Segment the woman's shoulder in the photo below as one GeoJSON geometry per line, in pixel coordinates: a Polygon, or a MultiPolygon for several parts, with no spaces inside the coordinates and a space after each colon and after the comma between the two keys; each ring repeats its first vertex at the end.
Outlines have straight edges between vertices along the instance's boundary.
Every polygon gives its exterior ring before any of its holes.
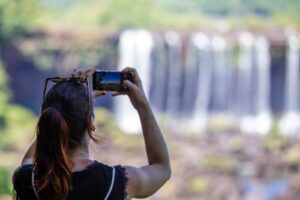
{"type": "Polygon", "coordinates": [[[13,180],[12,178],[14,189],[15,192],[16,190],[17,198],[15,199],[19,199],[18,196],[22,198],[23,199],[36,199],[32,190],[31,178],[32,174],[32,164],[25,164],[27,165],[22,165],[17,168],[16,169],[13,175],[13,180]]]}
{"type": "Polygon", "coordinates": [[[16,168],[15,172],[22,172],[30,170],[32,170],[32,164],[23,164],[25,165],[20,165],[20,166],[16,168]]]}
{"type": "Polygon", "coordinates": [[[13,174],[12,181],[14,186],[16,187],[29,184],[31,179],[32,169],[32,164],[25,164],[27,165],[22,165],[16,168],[16,169],[13,174]]]}
{"type": "Polygon", "coordinates": [[[32,171],[32,164],[24,164],[26,165],[22,165],[16,168],[15,172],[14,170],[13,178],[13,182],[18,181],[16,180],[20,177],[30,176],[30,175],[32,171]]]}

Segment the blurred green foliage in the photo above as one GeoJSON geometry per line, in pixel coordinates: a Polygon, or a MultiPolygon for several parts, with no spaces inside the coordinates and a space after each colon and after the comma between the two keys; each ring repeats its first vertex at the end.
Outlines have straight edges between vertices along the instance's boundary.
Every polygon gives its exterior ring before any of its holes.
{"type": "Polygon", "coordinates": [[[33,27],[38,29],[42,29],[52,24],[56,24],[75,25],[83,28],[87,25],[97,26],[101,26],[107,29],[121,29],[131,27],[160,28],[193,27],[198,27],[204,24],[208,25],[216,19],[227,20],[234,25],[238,25],[245,26],[255,24],[262,24],[266,25],[266,20],[272,24],[299,26],[300,14],[300,1],[294,0],[246,0],[217,0],[213,1],[209,0],[192,0],[188,1],[174,0],[113,0],[115,1],[107,0],[45,0],[41,1],[35,0],[0,0],[0,26],[3,37],[8,37],[18,32],[23,32],[33,27]]]}
{"type": "Polygon", "coordinates": [[[203,23],[207,25],[215,19],[229,20],[234,25],[236,24],[244,26],[255,24],[265,24],[267,19],[274,25],[290,25],[297,26],[300,19],[299,11],[300,5],[300,1],[294,0],[242,0],[217,0],[213,1],[207,0],[192,0],[188,1],[174,0],[116,0],[112,1],[108,0],[80,0],[72,1],[68,0],[60,1],[57,0],[53,1],[44,1],[46,5],[54,7],[64,12],[60,19],[69,22],[75,20],[84,24],[88,24],[99,25],[116,28],[141,27],[151,28],[182,27],[198,27],[203,23]],[[64,11],[68,8],[68,12],[64,11]]]}
{"type": "Polygon", "coordinates": [[[33,26],[34,20],[32,19],[36,19],[41,12],[41,8],[39,5],[37,0],[0,0],[0,29],[1,27],[0,44],[1,42],[1,38],[3,42],[5,38],[6,39],[12,39],[15,35],[23,32],[27,30],[31,27],[33,26]]]}
{"type": "Polygon", "coordinates": [[[4,120],[4,125],[1,130],[0,135],[0,151],[2,150],[6,151],[7,150],[16,149],[23,146],[24,142],[28,142],[33,138],[36,121],[36,117],[30,110],[18,105],[11,104],[7,104],[5,107],[4,120]]]}
{"type": "Polygon", "coordinates": [[[228,172],[228,173],[232,172],[236,169],[237,165],[237,164],[232,158],[225,156],[227,155],[216,154],[212,154],[206,156],[200,160],[200,163],[203,168],[208,170],[212,170],[218,172],[228,172]]]}
{"type": "Polygon", "coordinates": [[[14,41],[17,47],[21,46],[19,42],[16,38],[16,35],[32,31],[32,33],[45,33],[33,37],[38,40],[32,42],[31,46],[26,45],[22,48],[22,53],[30,58],[39,69],[46,70],[52,69],[59,62],[59,67],[65,71],[74,66],[91,66],[99,64],[106,66],[112,63],[117,51],[112,41],[105,41],[109,35],[112,35],[121,30],[127,28],[145,28],[158,30],[165,29],[192,29],[218,27],[214,22],[226,22],[225,25],[237,26],[264,27],[281,25],[299,27],[300,16],[298,11],[300,8],[300,1],[292,0],[288,0],[284,1],[280,0],[217,0],[213,1],[207,0],[192,0],[188,1],[172,0],[80,0],[0,0],[0,43],[4,41],[14,41]],[[61,33],[71,34],[66,37],[61,33]],[[93,41],[99,41],[97,45],[93,41]],[[75,37],[71,36],[74,32],[75,37]]]}
{"type": "Polygon", "coordinates": [[[5,194],[12,194],[12,189],[11,176],[10,171],[6,168],[2,166],[0,166],[0,196],[4,195],[5,194]]]}
{"type": "MultiPolygon", "coordinates": [[[[0,107],[1,105],[0,114],[0,149],[3,149],[4,146],[9,146],[6,141],[13,138],[17,133],[9,134],[15,131],[17,127],[20,131],[24,124],[28,117],[31,116],[30,111],[17,105],[13,105],[9,104],[10,96],[10,92],[8,88],[8,77],[6,73],[5,68],[2,61],[3,49],[3,45],[10,42],[14,41],[18,36],[28,31],[32,26],[33,28],[34,21],[39,15],[41,8],[37,0],[0,0],[0,107]],[[19,121],[23,118],[23,122],[19,121]]],[[[14,143],[14,140],[11,140],[10,143],[14,143]]]]}
{"type": "Polygon", "coordinates": [[[209,185],[209,184],[206,180],[201,177],[196,177],[192,179],[187,183],[187,188],[188,192],[194,195],[198,195],[198,196],[200,195],[208,189],[209,185]]]}
{"type": "Polygon", "coordinates": [[[95,33],[91,33],[90,31],[83,31],[87,34],[75,34],[70,31],[69,34],[70,34],[68,38],[61,37],[57,37],[51,34],[39,37],[27,38],[18,42],[18,48],[26,57],[31,58],[32,61],[39,70],[46,70],[53,69],[54,66],[57,66],[59,72],[64,71],[68,72],[76,66],[77,67],[90,66],[88,67],[99,65],[108,67],[112,62],[112,58],[117,57],[117,49],[113,42],[105,37],[105,35],[101,36],[101,32],[95,36],[95,33]]]}
{"type": "Polygon", "coordinates": [[[0,114],[0,150],[6,150],[10,149],[14,147],[21,146],[24,141],[28,140],[28,136],[33,134],[34,130],[34,125],[33,120],[35,120],[35,117],[33,113],[27,109],[21,106],[9,103],[10,97],[10,92],[8,88],[8,77],[0,58],[0,107],[1,105],[0,114]]]}
{"type": "Polygon", "coordinates": [[[5,120],[6,105],[8,101],[9,97],[9,95],[7,85],[7,76],[4,69],[0,58],[0,103],[1,107],[0,112],[0,133],[3,128],[4,128],[5,120]]]}
{"type": "Polygon", "coordinates": [[[286,146],[288,142],[288,138],[281,133],[279,127],[279,120],[278,118],[276,119],[277,118],[273,119],[272,126],[270,131],[265,137],[264,135],[263,142],[264,146],[272,151],[280,149],[286,146]]]}

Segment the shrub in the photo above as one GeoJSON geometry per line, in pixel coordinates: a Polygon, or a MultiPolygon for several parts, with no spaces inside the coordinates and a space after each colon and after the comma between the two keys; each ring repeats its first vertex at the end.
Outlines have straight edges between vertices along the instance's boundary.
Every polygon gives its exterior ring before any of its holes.
{"type": "Polygon", "coordinates": [[[11,175],[10,171],[6,168],[2,166],[0,166],[0,196],[4,195],[5,194],[12,194],[12,190],[11,175]]]}

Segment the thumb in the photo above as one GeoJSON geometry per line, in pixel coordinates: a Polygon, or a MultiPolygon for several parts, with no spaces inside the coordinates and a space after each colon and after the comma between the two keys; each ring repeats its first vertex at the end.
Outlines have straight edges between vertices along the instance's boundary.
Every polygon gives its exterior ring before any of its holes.
{"type": "Polygon", "coordinates": [[[93,93],[93,98],[99,97],[100,96],[104,96],[106,93],[103,91],[93,91],[92,95],[93,93]]]}
{"type": "Polygon", "coordinates": [[[136,89],[137,86],[135,84],[128,80],[124,80],[123,85],[124,83],[125,88],[130,88],[128,89],[132,90],[136,89]]]}

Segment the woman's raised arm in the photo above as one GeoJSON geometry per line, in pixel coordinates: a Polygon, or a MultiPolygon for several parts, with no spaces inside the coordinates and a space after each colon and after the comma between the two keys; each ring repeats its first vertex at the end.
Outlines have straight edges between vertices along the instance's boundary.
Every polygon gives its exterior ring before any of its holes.
{"type": "Polygon", "coordinates": [[[143,90],[142,83],[135,69],[133,68],[125,68],[122,72],[129,72],[133,74],[133,83],[129,81],[124,81],[124,85],[128,88],[127,94],[130,99],[132,104],[138,112],[142,127],[145,144],[148,160],[148,165],[143,167],[139,168],[128,166],[125,167],[126,173],[128,178],[128,182],[126,190],[129,198],[142,198],[147,197],[151,195],[155,192],[170,178],[171,172],[168,150],[162,133],[158,125],[151,108],[145,95],[143,90]]]}

